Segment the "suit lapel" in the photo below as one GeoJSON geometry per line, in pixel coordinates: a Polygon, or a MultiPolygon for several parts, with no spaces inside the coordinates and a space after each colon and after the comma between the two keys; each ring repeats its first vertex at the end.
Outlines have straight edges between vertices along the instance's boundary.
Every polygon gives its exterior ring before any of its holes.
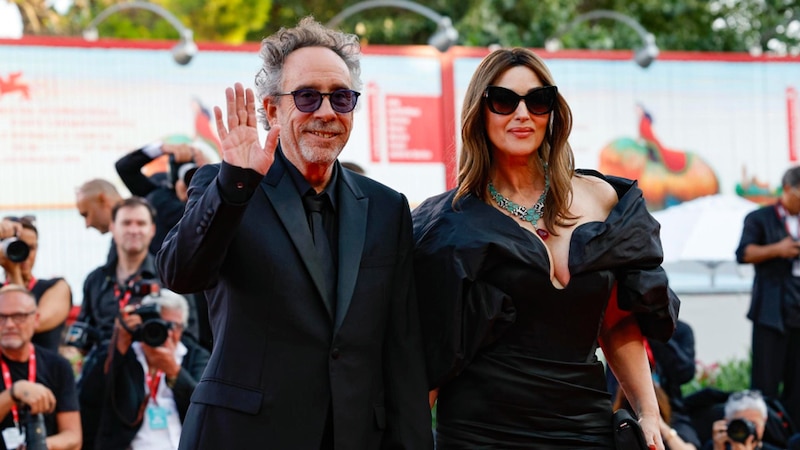
{"type": "Polygon", "coordinates": [[[289,236],[300,254],[301,258],[321,296],[329,316],[333,320],[333,310],[332,306],[334,299],[325,298],[324,281],[324,276],[322,268],[318,260],[302,202],[292,181],[280,159],[276,157],[273,165],[261,185],[289,236]]]}
{"type": "Polygon", "coordinates": [[[349,309],[359,271],[366,235],[369,199],[364,196],[347,171],[340,169],[340,180],[338,194],[339,209],[338,216],[339,240],[339,250],[337,296],[338,300],[334,325],[334,334],[337,333],[349,309]]]}

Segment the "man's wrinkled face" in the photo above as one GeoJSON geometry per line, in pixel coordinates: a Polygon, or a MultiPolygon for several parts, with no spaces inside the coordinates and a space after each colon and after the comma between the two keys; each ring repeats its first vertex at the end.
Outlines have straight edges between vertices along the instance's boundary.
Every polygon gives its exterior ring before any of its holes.
{"type": "Polygon", "coordinates": [[[35,300],[28,294],[21,292],[10,291],[0,295],[0,347],[10,350],[19,350],[29,343],[38,325],[38,315],[35,300]]]}
{"type": "MultiPolygon", "coordinates": [[[[353,123],[353,111],[341,113],[335,111],[330,102],[330,96],[323,96],[321,106],[313,112],[303,112],[297,108],[292,95],[285,95],[275,101],[268,97],[265,101],[265,107],[270,124],[281,124],[280,142],[285,155],[298,167],[309,165],[328,165],[334,162],[343,149],[349,138],[353,123]]],[[[344,61],[332,50],[322,47],[306,47],[293,51],[286,59],[283,69],[282,92],[290,92],[302,89],[313,89],[322,93],[330,93],[338,89],[352,89],[350,74],[344,61]]]]}

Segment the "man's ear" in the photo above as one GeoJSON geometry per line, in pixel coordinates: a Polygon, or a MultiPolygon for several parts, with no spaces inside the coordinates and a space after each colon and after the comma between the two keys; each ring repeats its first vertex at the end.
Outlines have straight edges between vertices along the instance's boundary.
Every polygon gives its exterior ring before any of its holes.
{"type": "Polygon", "coordinates": [[[278,106],[275,102],[274,97],[270,96],[266,96],[263,100],[263,105],[266,115],[266,119],[270,127],[277,121],[277,112],[278,106]]]}

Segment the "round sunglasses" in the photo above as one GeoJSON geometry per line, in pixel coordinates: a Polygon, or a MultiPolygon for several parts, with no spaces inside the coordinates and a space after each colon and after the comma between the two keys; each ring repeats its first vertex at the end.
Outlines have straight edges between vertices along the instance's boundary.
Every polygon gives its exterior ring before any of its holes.
{"type": "Polygon", "coordinates": [[[328,93],[324,93],[314,89],[301,89],[290,92],[274,94],[280,96],[292,95],[295,105],[299,111],[306,113],[310,113],[314,112],[320,108],[323,100],[323,96],[328,96],[333,110],[338,113],[348,113],[354,110],[360,93],[349,89],[338,89],[328,93]]]}
{"type": "Polygon", "coordinates": [[[487,106],[491,112],[502,115],[509,115],[516,111],[520,101],[524,100],[526,107],[531,114],[538,115],[548,114],[553,110],[557,96],[557,86],[545,86],[532,89],[524,95],[519,95],[515,92],[503,87],[490,85],[485,90],[483,96],[486,100],[487,106]]]}

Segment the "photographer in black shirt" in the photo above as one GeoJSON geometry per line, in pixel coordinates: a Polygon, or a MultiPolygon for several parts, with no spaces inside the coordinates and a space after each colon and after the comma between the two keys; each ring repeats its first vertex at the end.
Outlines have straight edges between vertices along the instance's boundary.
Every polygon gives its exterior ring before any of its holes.
{"type": "Polygon", "coordinates": [[[107,347],[113,332],[115,319],[125,306],[139,304],[144,296],[158,289],[154,257],[147,251],[155,233],[155,211],[147,201],[140,197],[129,197],[113,207],[110,228],[115,245],[117,257],[91,272],[85,281],[83,301],[77,321],[68,332],[67,343],[76,346],[87,352],[78,384],[78,389],[84,432],[84,443],[86,448],[93,448],[93,439],[97,429],[97,410],[102,407],[102,392],[98,392],[91,384],[85,382],[82,375],[95,365],[104,363],[98,357],[98,351],[107,347]]]}
{"type": "Polygon", "coordinates": [[[57,353],[30,342],[39,319],[36,302],[31,293],[23,286],[11,284],[0,289],[0,368],[4,388],[0,392],[0,426],[2,430],[3,444],[0,448],[15,449],[24,442],[25,429],[39,414],[43,414],[47,448],[51,450],[69,449],[74,450],[81,447],[81,425],[74,379],[70,363],[57,353]]]}

